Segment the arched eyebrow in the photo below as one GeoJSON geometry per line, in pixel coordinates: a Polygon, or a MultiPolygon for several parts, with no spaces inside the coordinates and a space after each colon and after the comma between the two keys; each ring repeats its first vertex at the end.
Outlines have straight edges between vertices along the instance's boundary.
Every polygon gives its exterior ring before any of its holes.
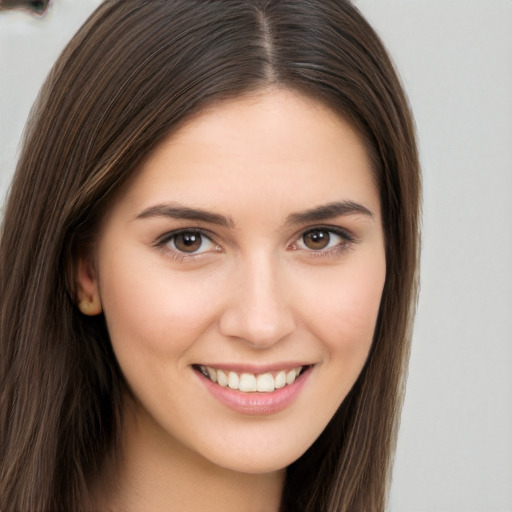
{"type": "Polygon", "coordinates": [[[374,213],[366,207],[358,203],[350,201],[340,201],[326,204],[301,212],[293,213],[288,216],[286,222],[287,225],[294,225],[305,224],[315,222],[319,222],[338,217],[358,214],[370,217],[372,220],[374,217],[374,213]]]}
{"type": "MultiPolygon", "coordinates": [[[[167,217],[180,220],[189,220],[200,221],[217,225],[229,228],[235,228],[235,223],[231,217],[208,211],[203,209],[187,207],[179,203],[171,202],[152,206],[146,209],[136,216],[136,219],[142,219],[154,217],[167,217]]],[[[289,226],[323,221],[337,217],[357,214],[361,214],[369,217],[374,218],[373,212],[361,204],[350,201],[341,201],[318,206],[304,211],[290,214],[287,218],[285,224],[289,226]]]]}
{"type": "Polygon", "coordinates": [[[234,223],[231,217],[222,215],[197,208],[193,208],[182,205],[178,203],[170,202],[149,207],[136,216],[136,219],[143,219],[153,217],[167,217],[175,219],[200,221],[218,225],[229,228],[234,228],[234,223]]]}

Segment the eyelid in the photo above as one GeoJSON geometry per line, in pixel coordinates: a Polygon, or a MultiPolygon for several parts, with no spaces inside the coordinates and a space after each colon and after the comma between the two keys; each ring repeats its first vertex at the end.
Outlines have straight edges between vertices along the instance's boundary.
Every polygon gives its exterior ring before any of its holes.
{"type": "Polygon", "coordinates": [[[202,228],[192,227],[180,228],[165,233],[157,238],[154,244],[157,247],[163,250],[177,260],[182,260],[187,259],[192,260],[212,252],[212,248],[204,250],[187,253],[182,251],[175,247],[174,248],[169,245],[172,240],[177,236],[183,233],[197,233],[202,237],[203,241],[206,239],[215,247],[215,251],[219,251],[220,247],[215,241],[212,235],[209,231],[202,228]]]}
{"type": "Polygon", "coordinates": [[[350,249],[353,244],[357,243],[356,237],[347,229],[331,225],[314,225],[300,231],[292,245],[294,249],[310,253],[312,256],[319,257],[327,255],[335,255],[350,249]],[[307,234],[316,230],[332,233],[342,239],[342,243],[337,244],[336,246],[325,249],[314,250],[307,247],[301,247],[297,248],[296,246],[303,238],[307,234]]]}
{"type": "MultiPolygon", "coordinates": [[[[288,244],[288,248],[304,252],[313,257],[332,256],[336,256],[343,252],[348,251],[358,240],[351,231],[336,225],[326,225],[313,225],[303,229],[293,237],[292,242],[288,244]],[[315,230],[326,231],[342,238],[342,242],[333,247],[316,250],[305,247],[297,247],[298,242],[308,233],[315,230]]],[[[223,250],[215,240],[215,235],[206,229],[197,227],[185,227],[169,231],[160,236],[155,240],[154,245],[178,261],[187,260],[192,261],[214,252],[219,252],[223,250]],[[169,246],[170,240],[182,233],[196,233],[209,240],[215,247],[215,251],[211,248],[198,252],[183,252],[176,248],[169,246]]]]}

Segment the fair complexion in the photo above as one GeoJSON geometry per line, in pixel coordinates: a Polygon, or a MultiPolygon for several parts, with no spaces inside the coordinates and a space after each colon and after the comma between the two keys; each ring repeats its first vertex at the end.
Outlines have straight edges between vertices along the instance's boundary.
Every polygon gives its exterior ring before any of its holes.
{"type": "Polygon", "coordinates": [[[386,270],[379,197],[363,142],[347,122],[322,105],[290,91],[274,89],[220,104],[189,121],[154,151],[115,201],[104,221],[94,254],[78,263],[79,294],[86,315],[104,311],[115,353],[130,391],[126,398],[121,464],[113,469],[118,491],[104,498],[111,508],[125,511],[277,511],[286,467],[302,455],[324,429],[357,379],[369,352],[379,308],[386,270]],[[87,304],[100,305],[87,313],[87,304]]]}

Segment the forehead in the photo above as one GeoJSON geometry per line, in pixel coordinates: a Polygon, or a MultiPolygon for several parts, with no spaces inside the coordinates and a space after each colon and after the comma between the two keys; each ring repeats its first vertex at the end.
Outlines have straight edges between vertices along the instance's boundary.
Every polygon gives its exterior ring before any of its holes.
{"type": "Polygon", "coordinates": [[[230,208],[242,210],[250,205],[258,205],[264,209],[272,200],[291,209],[303,209],[311,204],[347,200],[372,203],[373,209],[378,209],[378,196],[367,152],[361,138],[349,123],[319,102],[290,91],[279,89],[249,95],[217,104],[189,120],[160,144],[139,169],[122,198],[134,208],[143,208],[150,202],[175,201],[200,204],[194,206],[222,209],[230,208]]]}

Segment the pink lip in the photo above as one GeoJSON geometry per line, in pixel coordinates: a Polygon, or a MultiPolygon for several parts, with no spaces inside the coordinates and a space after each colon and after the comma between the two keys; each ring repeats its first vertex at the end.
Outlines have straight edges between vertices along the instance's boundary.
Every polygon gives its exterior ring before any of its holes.
{"type": "Polygon", "coordinates": [[[300,375],[293,383],[282,388],[269,393],[246,393],[231,389],[228,387],[223,387],[213,382],[199,372],[195,372],[203,384],[212,395],[222,403],[231,409],[237,412],[248,415],[268,415],[276,413],[286,408],[295,400],[307,381],[311,372],[309,367],[305,372],[300,375]]]}
{"type": "Polygon", "coordinates": [[[309,366],[303,362],[294,362],[292,361],[287,363],[278,363],[265,365],[243,364],[206,363],[202,363],[203,366],[208,366],[217,369],[223,370],[227,372],[232,371],[239,373],[247,372],[248,373],[252,373],[256,375],[270,372],[274,372],[283,370],[286,371],[303,366],[309,366]]]}

